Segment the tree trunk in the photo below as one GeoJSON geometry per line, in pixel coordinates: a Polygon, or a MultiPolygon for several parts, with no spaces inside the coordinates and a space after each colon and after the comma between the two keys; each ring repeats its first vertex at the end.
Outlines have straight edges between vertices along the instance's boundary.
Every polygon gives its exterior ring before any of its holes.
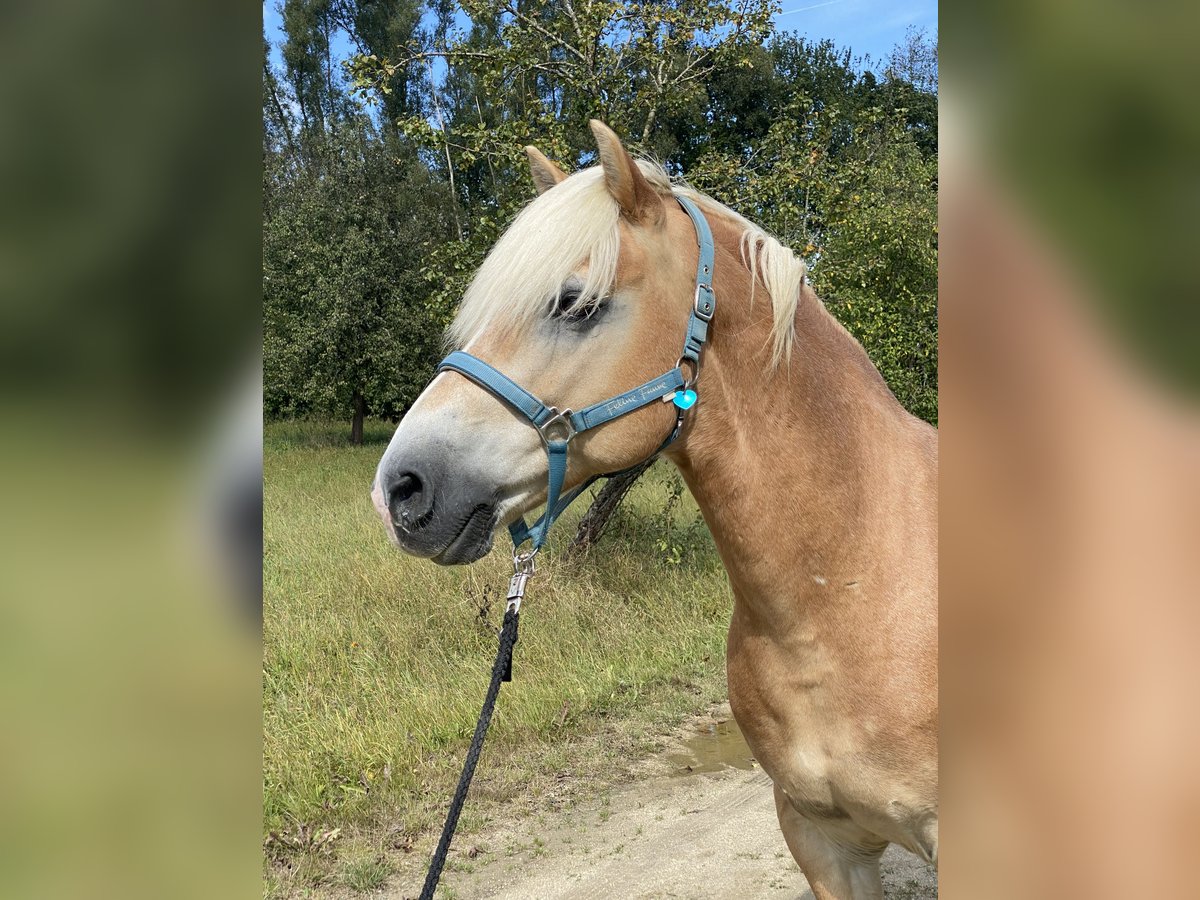
{"type": "Polygon", "coordinates": [[[625,495],[642,474],[654,463],[654,457],[626,472],[609,479],[580,521],[576,534],[566,552],[566,558],[571,559],[582,555],[599,540],[604,529],[625,495]]]}
{"type": "Polygon", "coordinates": [[[352,397],[353,413],[351,435],[351,445],[362,445],[364,438],[365,399],[360,390],[355,389],[352,397]]]}

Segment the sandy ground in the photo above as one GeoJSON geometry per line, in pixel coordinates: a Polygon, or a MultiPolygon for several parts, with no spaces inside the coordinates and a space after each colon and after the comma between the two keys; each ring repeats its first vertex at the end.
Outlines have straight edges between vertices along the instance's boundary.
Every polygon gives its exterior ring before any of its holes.
{"type": "MultiPolygon", "coordinates": [[[[753,762],[726,710],[688,724],[673,737],[668,752],[645,763],[643,776],[592,800],[512,826],[499,826],[453,850],[442,883],[456,900],[558,900],[562,898],[726,898],[730,900],[812,898],[812,894],[787,849],[777,825],[770,781],[753,762]]],[[[936,874],[915,857],[894,846],[884,856],[885,893],[888,898],[937,898],[936,874]]],[[[391,898],[416,897],[421,883],[403,878],[391,886],[391,898]]]]}

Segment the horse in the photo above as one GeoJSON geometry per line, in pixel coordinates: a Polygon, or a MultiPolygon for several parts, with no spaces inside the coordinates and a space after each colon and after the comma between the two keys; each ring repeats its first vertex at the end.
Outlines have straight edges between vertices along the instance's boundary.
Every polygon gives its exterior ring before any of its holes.
{"type": "MultiPolygon", "coordinates": [[[[450,341],[558,407],[577,409],[646,381],[672,364],[697,301],[698,233],[678,197],[697,205],[711,230],[716,308],[686,423],[662,454],[679,469],[713,536],[735,596],[727,643],[728,691],[732,712],[758,762],[770,777],[784,840],[818,900],[882,898],[879,859],[892,842],[936,866],[938,845],[937,546],[937,431],[902,408],[860,345],[826,309],[809,284],[805,264],[774,237],[717,201],[670,179],[660,165],[632,157],[607,125],[592,121],[600,163],[568,175],[535,148],[525,148],[537,194],[495,244],[472,279],[449,331],[450,341]]],[[[469,563],[489,553],[495,531],[548,500],[544,440],[522,415],[454,370],[437,374],[402,419],[380,462],[370,494],[394,543],[407,552],[444,565],[469,563]]],[[[658,452],[679,411],[671,403],[649,403],[573,438],[563,488],[633,465],[658,452]]]]}

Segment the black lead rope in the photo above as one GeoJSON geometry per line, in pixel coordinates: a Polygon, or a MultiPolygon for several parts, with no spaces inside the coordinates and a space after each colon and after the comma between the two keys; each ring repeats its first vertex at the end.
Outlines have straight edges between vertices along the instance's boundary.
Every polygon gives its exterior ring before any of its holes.
{"type": "Polygon", "coordinates": [[[520,600],[528,574],[518,573],[514,577],[499,639],[499,646],[486,696],[438,844],[430,864],[419,900],[432,900],[444,866],[446,858],[478,761],[494,710],[501,683],[511,681],[513,649],[518,637],[519,612],[520,600]]]}

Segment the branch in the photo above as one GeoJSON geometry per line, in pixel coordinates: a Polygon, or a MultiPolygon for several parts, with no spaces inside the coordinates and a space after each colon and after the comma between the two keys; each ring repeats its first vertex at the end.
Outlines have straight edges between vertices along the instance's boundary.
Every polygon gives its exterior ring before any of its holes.
{"type": "Polygon", "coordinates": [[[745,20],[745,13],[749,0],[743,0],[738,12],[735,29],[725,40],[720,43],[707,48],[687,65],[670,83],[674,85],[682,84],[703,76],[706,72],[698,69],[694,74],[688,74],[694,68],[711,57],[719,46],[730,44],[746,33],[745,20]]]}
{"type": "Polygon", "coordinates": [[[545,37],[577,57],[580,61],[586,64],[587,60],[580,50],[546,29],[533,19],[521,12],[513,4],[506,4],[501,8],[545,37]]]}
{"type": "Polygon", "coordinates": [[[583,44],[583,38],[582,31],[571,0],[563,0],[563,4],[572,23],[578,39],[581,45],[583,44]]]}
{"type": "Polygon", "coordinates": [[[433,86],[433,74],[432,63],[427,60],[431,85],[430,95],[434,105],[435,112],[445,145],[445,157],[447,162],[449,183],[452,196],[452,208],[459,242],[464,241],[464,235],[458,211],[458,198],[456,190],[454,172],[450,150],[449,136],[441,110],[441,105],[438,99],[436,87],[433,86]]]}
{"type": "Polygon", "coordinates": [[[565,554],[567,559],[574,559],[584,554],[597,542],[615,510],[629,490],[638,479],[654,462],[656,458],[651,458],[625,473],[612,477],[598,493],[587,511],[580,521],[574,538],[565,554]]]}

